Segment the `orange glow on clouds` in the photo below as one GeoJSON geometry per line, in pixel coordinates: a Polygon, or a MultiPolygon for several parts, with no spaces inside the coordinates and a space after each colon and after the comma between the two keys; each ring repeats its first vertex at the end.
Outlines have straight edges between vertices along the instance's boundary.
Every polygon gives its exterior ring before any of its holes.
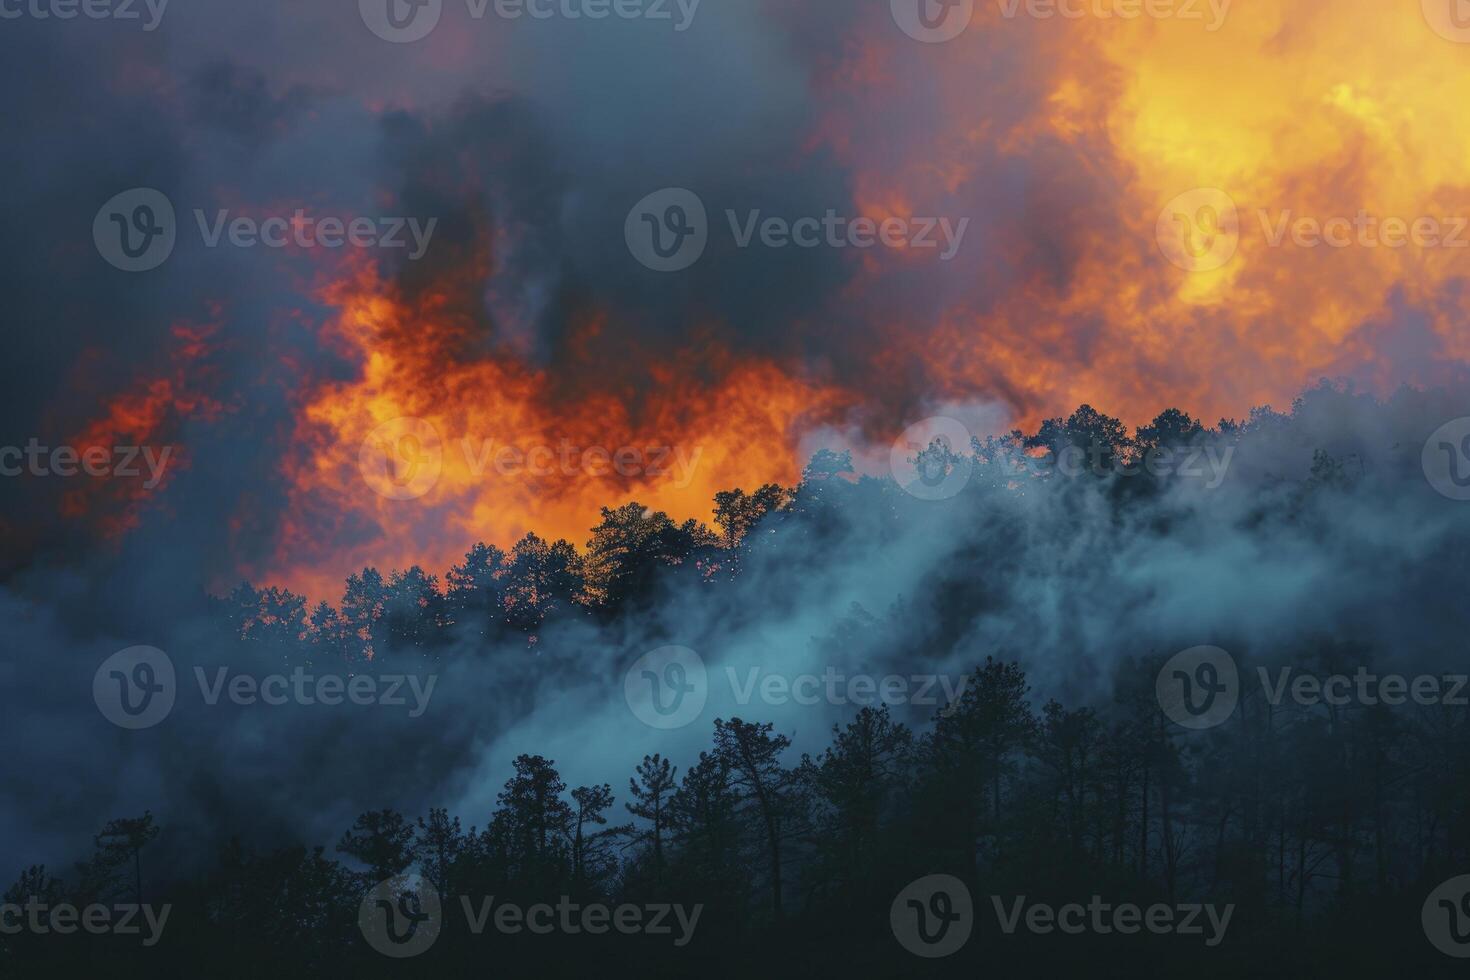
{"type": "MultiPolygon", "coordinates": [[[[808,78],[811,128],[796,144],[845,168],[857,216],[970,218],[966,247],[947,265],[913,248],[847,253],[851,276],[833,298],[832,322],[788,326],[817,332],[807,349],[840,348],[846,328],[866,317],[884,342],[846,377],[834,380],[804,361],[736,353],[715,328],[693,325],[663,351],[632,350],[641,371],[579,390],[519,352],[486,348],[464,300],[516,290],[483,256],[435,271],[410,297],[364,262],[330,270],[321,297],[335,312],[322,338],[352,369],[348,379],[304,383],[283,471],[288,501],[269,557],[244,573],[334,599],[345,575],[366,565],[442,572],[478,539],[506,546],[526,532],[583,543],[601,508],[634,499],[678,518],[708,519],[715,491],[797,479],[802,434],[820,426],[850,427],[857,412],[874,440],[900,432],[933,405],[997,401],[1025,428],[1087,402],[1137,427],[1172,405],[1212,422],[1266,403],[1280,407],[1319,376],[1350,375],[1378,391],[1460,377],[1470,350],[1465,324],[1470,205],[1470,43],[1453,43],[1431,29],[1417,0],[1236,0],[1216,32],[1199,20],[1006,17],[1007,3],[977,1],[972,26],[949,43],[920,44],[896,29],[885,2],[865,6],[808,78]],[[386,422],[419,419],[438,441],[438,476],[420,496],[392,500],[363,475],[362,447],[386,422]],[[1164,205],[1199,189],[1219,189],[1236,209],[1238,238],[1217,268],[1179,268],[1158,230],[1175,226],[1164,205]],[[493,465],[497,449],[680,450],[670,472],[589,473],[586,466],[504,476],[493,465]],[[1460,246],[1300,245],[1289,228],[1357,217],[1437,221],[1460,246]],[[898,385],[918,378],[923,397],[898,385]],[[912,308],[893,312],[907,288],[912,308]]],[[[610,315],[583,310],[562,328],[589,361],[620,328],[610,315]]],[[[381,453],[386,479],[418,480],[417,452],[397,431],[381,453]]],[[[139,414],[138,429],[179,396],[167,386],[114,405],[113,418],[139,414]]],[[[766,8],[799,20],[803,5],[773,0],[766,8]]],[[[443,41],[456,64],[471,56],[458,42],[443,41]]],[[[490,239],[518,234],[497,226],[490,239]]]]}
{"type": "Polygon", "coordinates": [[[690,379],[723,357],[719,353],[689,354],[654,368],[662,383],[636,425],[623,401],[595,391],[572,398],[548,394],[549,377],[494,358],[455,360],[450,354],[457,337],[451,316],[434,297],[415,309],[405,307],[365,264],[327,291],[340,312],[329,333],[361,373],[349,382],[324,385],[305,402],[287,470],[290,487],[287,517],[272,564],[258,575],[319,597],[336,597],[346,574],[363,567],[404,568],[417,563],[440,575],[479,539],[507,547],[526,533],[583,544],[600,508],[634,499],[677,518],[708,520],[715,492],[756,479],[793,482],[800,464],[788,451],[800,419],[832,403],[832,396],[759,360],[720,365],[724,379],[716,390],[705,390],[690,379]]]}

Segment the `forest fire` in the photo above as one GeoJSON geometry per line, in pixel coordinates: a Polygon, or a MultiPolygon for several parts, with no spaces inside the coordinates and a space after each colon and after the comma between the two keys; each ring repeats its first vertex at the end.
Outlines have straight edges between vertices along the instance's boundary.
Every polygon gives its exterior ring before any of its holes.
{"type": "Polygon", "coordinates": [[[410,309],[371,268],[361,267],[348,279],[328,288],[328,298],[340,311],[326,332],[359,372],[350,382],[325,384],[305,396],[287,464],[288,504],[276,556],[260,577],[320,596],[335,595],[347,573],[368,564],[446,569],[478,540],[507,547],[527,533],[582,542],[601,508],[633,500],[682,520],[707,520],[715,492],[755,482],[793,482],[800,469],[793,447],[803,419],[816,419],[838,399],[759,360],[730,365],[718,351],[679,354],[681,361],[652,364],[647,370],[665,380],[664,395],[642,405],[635,420],[630,407],[605,392],[550,393],[546,377],[495,357],[455,360],[457,334],[439,296],[410,309]],[[687,380],[714,366],[723,374],[717,389],[704,389],[687,380]],[[356,542],[344,550],[342,536],[356,542]]]}
{"type": "MultiPolygon", "coordinates": [[[[293,256],[314,268],[290,303],[306,307],[312,349],[280,349],[292,417],[272,427],[279,500],[246,488],[232,524],[252,543],[214,573],[218,585],[242,575],[332,597],[344,575],[367,564],[442,568],[480,538],[506,545],[528,532],[580,543],[602,508],[634,500],[679,519],[707,520],[716,491],[798,479],[812,432],[851,431],[875,447],[944,406],[982,405],[1005,426],[1029,428],[1087,402],[1135,427],[1176,406],[1210,422],[1285,401],[1317,377],[1348,377],[1372,391],[1461,379],[1470,343],[1456,325],[1470,300],[1453,234],[1382,247],[1338,246],[1296,233],[1370,213],[1416,228],[1429,216],[1448,228],[1470,211],[1470,188],[1444,148],[1470,146],[1470,124],[1451,108],[1461,102],[1467,47],[1445,42],[1418,19],[1368,0],[1320,9],[1283,1],[1231,7],[1207,29],[1196,18],[1034,17],[1026,6],[976,5],[972,23],[948,44],[917,45],[896,30],[880,3],[845,17],[841,45],[827,44],[800,4],[767,5],[810,59],[806,115],[771,157],[778,178],[829,160],[842,172],[846,206],[778,206],[771,189],[739,195],[751,213],[828,214],[875,225],[921,213],[959,229],[946,263],[921,248],[832,249],[792,302],[770,283],[748,292],[728,285],[800,259],[764,255],[749,227],[738,254],[712,254],[690,273],[701,295],[671,315],[649,300],[678,277],[637,282],[641,297],[579,268],[565,230],[546,226],[573,195],[551,183],[548,200],[516,201],[510,176],[543,166],[545,134],[525,135],[523,109],[491,103],[413,125],[424,156],[380,200],[416,203],[440,228],[418,269],[397,271],[366,253],[293,256]],[[363,448],[383,426],[420,427],[438,462],[433,486],[407,500],[378,492],[362,471],[363,448]],[[1233,212],[1225,262],[1182,269],[1160,237],[1173,229],[1214,242],[1207,212],[1169,209],[1206,191],[1233,212]],[[495,122],[504,136],[475,135],[442,157],[460,128],[495,122]],[[1376,43],[1350,62],[1337,53],[1366,30],[1376,43]],[[549,326],[528,308],[550,304],[557,316],[549,326]],[[998,94],[974,100],[977,83],[998,94]],[[757,325],[765,343],[742,338],[757,325]]],[[[82,442],[192,417],[191,439],[207,439],[220,405],[249,403],[248,387],[179,373],[172,365],[117,396],[108,416],[84,427],[82,442]]],[[[366,112],[395,126],[424,112],[367,94],[366,112]]],[[[67,517],[85,520],[98,490],[84,486],[65,495],[67,517]]],[[[473,59],[461,42],[439,35],[420,57],[473,59]]],[[[379,454],[397,469],[417,454],[400,437],[379,454]]],[[[249,214],[249,195],[232,188],[215,196],[249,214]]],[[[112,535],[136,522],[126,515],[103,520],[112,535]]]]}
{"type": "Polygon", "coordinates": [[[1439,977],[1470,956],[1470,686],[1464,670],[1470,543],[1470,0],[346,0],[332,4],[148,3],[0,0],[0,145],[8,146],[0,275],[8,359],[0,450],[0,976],[468,976],[811,977],[984,976],[1439,977]]]}

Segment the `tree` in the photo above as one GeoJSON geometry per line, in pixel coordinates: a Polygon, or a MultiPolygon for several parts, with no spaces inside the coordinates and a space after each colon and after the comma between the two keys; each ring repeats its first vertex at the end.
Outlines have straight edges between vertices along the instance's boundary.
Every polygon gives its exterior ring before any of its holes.
{"type": "Polygon", "coordinates": [[[593,530],[583,562],[586,595],[589,601],[610,610],[616,610],[629,603],[646,604],[652,597],[658,572],[666,567],[682,565],[700,547],[712,547],[718,541],[711,531],[691,520],[677,526],[664,512],[654,512],[637,503],[631,503],[614,510],[602,508],[602,521],[593,530]]]}
{"type": "Polygon", "coordinates": [[[1044,706],[1042,722],[1034,746],[1034,753],[1047,772],[1052,811],[1050,815],[1053,825],[1065,828],[1068,847],[1074,861],[1082,855],[1087,819],[1088,790],[1095,777],[1092,768],[1099,750],[1100,726],[1093,710],[1085,708],[1069,711],[1053,698],[1044,706]]]}
{"type": "Polygon", "coordinates": [[[428,821],[422,817],[418,817],[418,829],[413,845],[413,854],[426,877],[435,885],[442,903],[452,891],[452,879],[453,869],[466,845],[458,817],[451,818],[445,809],[430,808],[428,821]]]}
{"type": "Polygon", "coordinates": [[[749,496],[741,489],[717,492],[715,496],[714,520],[723,533],[723,542],[726,548],[737,548],[743,543],[746,537],[766,516],[787,506],[791,498],[791,492],[775,484],[766,484],[749,496]]]}
{"type": "Polygon", "coordinates": [[[719,898],[727,907],[743,907],[748,884],[743,862],[737,858],[740,837],[739,798],[728,761],[717,753],[701,752],[695,765],[688,768],[678,790],[670,800],[670,825],[678,838],[680,870],[704,892],[719,898]]]}
{"type": "Polygon", "coordinates": [[[607,827],[606,811],[613,806],[614,798],[609,783],[590,787],[584,786],[573,789],[571,794],[574,802],[573,829],[571,840],[573,886],[579,891],[588,887],[601,887],[617,869],[617,858],[612,854],[610,845],[613,840],[628,833],[630,829],[627,825],[607,827]]]}
{"type": "Polygon", "coordinates": [[[387,583],[379,626],[387,641],[387,648],[377,652],[408,651],[425,654],[444,641],[445,601],[436,577],[428,574],[417,565],[404,571],[393,573],[387,583]]]}
{"type": "Polygon", "coordinates": [[[924,748],[927,759],[926,792],[932,808],[946,820],[956,849],[973,873],[977,863],[976,842],[985,819],[1000,821],[1004,778],[1015,769],[1012,756],[1031,738],[1036,725],[1026,698],[1028,691],[1025,675],[1017,663],[1004,664],[988,657],[956,703],[938,714],[924,748]]]}
{"type": "Polygon", "coordinates": [[[366,654],[370,658],[383,652],[386,647],[386,635],[380,624],[385,614],[388,595],[381,573],[370,567],[364,569],[361,573],[350,576],[347,581],[341,605],[341,614],[349,629],[365,647],[366,654]]]}
{"type": "Polygon", "coordinates": [[[48,874],[44,865],[34,865],[25,869],[18,878],[0,897],[0,902],[17,905],[24,905],[32,899],[44,905],[55,905],[63,900],[63,887],[61,882],[48,874]]]}
{"type": "Polygon", "coordinates": [[[347,854],[367,866],[367,883],[371,885],[401,875],[413,861],[414,827],[399,813],[389,808],[378,811],[368,811],[358,817],[351,830],[344,834],[336,848],[338,852],[347,854]]]}
{"type": "Polygon", "coordinates": [[[325,666],[329,669],[338,666],[355,664],[362,659],[364,651],[363,642],[343,616],[325,601],[321,601],[311,613],[308,636],[308,667],[325,666]]]}
{"type": "Polygon", "coordinates": [[[782,767],[779,757],[791,746],[788,736],[773,734],[773,724],[749,723],[733,717],[728,723],[718,718],[715,722],[715,751],[728,767],[734,787],[755,810],[763,827],[769,866],[772,916],[779,922],[783,917],[782,847],[785,821],[794,816],[796,798],[793,775],[782,767]]]}
{"type": "Polygon", "coordinates": [[[558,871],[561,854],[558,848],[572,834],[573,812],[562,796],[567,787],[555,769],[553,761],[539,756],[522,754],[513,761],[514,773],[496,799],[503,809],[503,828],[509,839],[511,861],[526,882],[534,887],[547,885],[558,871]]]}
{"type": "Polygon", "coordinates": [[[533,534],[529,534],[515,545],[507,561],[505,576],[505,602],[510,624],[523,632],[534,632],[556,609],[571,607],[582,588],[581,561],[573,546],[563,539],[551,544],[533,534]]]}
{"type": "Polygon", "coordinates": [[[849,895],[854,901],[873,898],[879,880],[876,865],[880,839],[880,821],[885,812],[899,802],[899,795],[908,781],[914,740],[907,727],[892,720],[887,704],[878,708],[864,707],[846,728],[833,725],[833,744],[818,758],[803,757],[800,774],[820,805],[816,837],[828,873],[835,878],[837,892],[849,895]]]}
{"type": "Polygon", "coordinates": [[[648,832],[635,838],[651,840],[656,880],[661,881],[665,865],[664,840],[671,821],[670,800],[675,790],[677,769],[658,753],[644,758],[636,769],[638,779],[629,779],[629,791],[633,801],[624,805],[633,816],[649,821],[652,825],[648,832]]]}
{"type": "Polygon", "coordinates": [[[134,898],[137,903],[142,904],[141,850],[158,837],[160,830],[154,823],[151,812],[147,811],[141,818],[124,818],[111,820],[93,840],[105,865],[117,868],[131,862],[134,874],[134,898]]]}
{"type": "Polygon", "coordinates": [[[1104,475],[1129,458],[1133,447],[1122,421],[1099,412],[1091,406],[1084,404],[1065,420],[1058,418],[1044,421],[1035,436],[1026,439],[1027,447],[1047,449],[1059,463],[1069,466],[1083,466],[1098,475],[1104,475]],[[1074,458],[1068,460],[1064,453],[1074,458]]]}
{"type": "Polygon", "coordinates": [[[506,555],[500,548],[477,542],[466,555],[462,563],[453,567],[446,575],[446,612],[451,621],[457,624],[470,624],[474,634],[484,638],[493,637],[499,624],[504,620],[506,603],[504,584],[506,555]]]}

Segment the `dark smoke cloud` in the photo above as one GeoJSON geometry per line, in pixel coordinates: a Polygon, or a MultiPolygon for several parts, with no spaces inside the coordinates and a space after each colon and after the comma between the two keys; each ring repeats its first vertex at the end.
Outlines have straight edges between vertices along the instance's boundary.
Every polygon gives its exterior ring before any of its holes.
{"type": "MultiPolygon", "coordinates": [[[[920,503],[879,478],[830,485],[818,493],[842,499],[819,526],[789,525],[752,550],[739,577],[716,588],[672,575],[651,611],[600,627],[568,621],[544,631],[532,651],[520,643],[490,649],[467,637],[445,653],[442,667],[393,657],[378,670],[439,675],[426,713],[410,719],[406,708],[205,705],[191,675],[195,667],[261,674],[289,669],[281,662],[224,642],[201,597],[158,595],[87,615],[101,581],[112,587],[141,566],[30,580],[3,595],[13,654],[4,660],[6,805],[0,818],[15,864],[70,855],[105,818],[148,808],[174,830],[169,852],[192,862],[231,834],[257,840],[299,839],[330,844],[361,810],[390,805],[415,813],[442,804],[483,825],[515,754],[534,752],[556,759],[569,783],[619,781],[645,753],[661,752],[686,765],[705,744],[713,718],[735,715],[773,721],[804,751],[817,751],[852,706],[739,704],[724,671],[799,674],[945,675],[955,681],[988,656],[1019,660],[1030,671],[1036,696],[1104,703],[1118,663],[1210,643],[1257,662],[1307,663],[1314,652],[1339,647],[1382,669],[1436,671],[1461,665],[1467,624],[1462,592],[1470,512],[1428,486],[1418,460],[1425,439],[1465,396],[1405,391],[1388,401],[1323,387],[1306,394],[1290,415],[1258,413],[1214,489],[1185,481],[1144,503],[1117,510],[1108,484],[1081,477],[1043,490],[988,490],[986,469],[952,500],[920,503]],[[175,713],[151,730],[125,733],[104,720],[91,701],[91,676],[108,654],[140,642],[165,648],[181,672],[175,713]],[[645,727],[623,702],[623,672],[643,653],[670,643],[699,651],[710,671],[710,699],[698,721],[671,733],[645,727]]],[[[906,706],[897,713],[921,727],[935,708],[906,706]]]]}

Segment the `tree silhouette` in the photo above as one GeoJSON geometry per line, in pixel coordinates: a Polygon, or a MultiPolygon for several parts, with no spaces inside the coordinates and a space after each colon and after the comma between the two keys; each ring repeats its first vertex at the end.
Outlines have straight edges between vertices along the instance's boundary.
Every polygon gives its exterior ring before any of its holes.
{"type": "Polygon", "coordinates": [[[783,918],[784,896],[782,869],[783,843],[792,823],[798,818],[799,796],[793,774],[783,768],[779,757],[790,747],[790,738],[773,733],[773,724],[749,723],[736,717],[727,722],[718,718],[715,722],[715,751],[726,765],[732,777],[731,784],[741,800],[757,814],[763,829],[769,865],[769,881],[772,915],[778,922],[783,918]]]}
{"type": "Polygon", "coordinates": [[[344,834],[337,845],[337,851],[354,858],[366,866],[368,883],[373,884],[400,875],[413,861],[414,827],[399,813],[390,809],[365,812],[358,817],[351,830],[344,834]]]}
{"type": "Polygon", "coordinates": [[[142,903],[142,878],[141,851],[159,836],[160,830],[154,823],[151,812],[146,812],[140,818],[122,818],[111,820],[94,839],[100,857],[105,865],[116,868],[131,863],[134,877],[134,901],[142,903]]]}
{"type": "Polygon", "coordinates": [[[656,880],[662,882],[665,866],[664,841],[672,820],[671,799],[676,787],[677,767],[673,767],[668,760],[656,753],[650,757],[646,755],[636,769],[637,779],[629,779],[629,791],[633,801],[624,805],[633,816],[649,821],[652,826],[644,835],[635,835],[635,840],[647,840],[651,842],[656,880]]]}

